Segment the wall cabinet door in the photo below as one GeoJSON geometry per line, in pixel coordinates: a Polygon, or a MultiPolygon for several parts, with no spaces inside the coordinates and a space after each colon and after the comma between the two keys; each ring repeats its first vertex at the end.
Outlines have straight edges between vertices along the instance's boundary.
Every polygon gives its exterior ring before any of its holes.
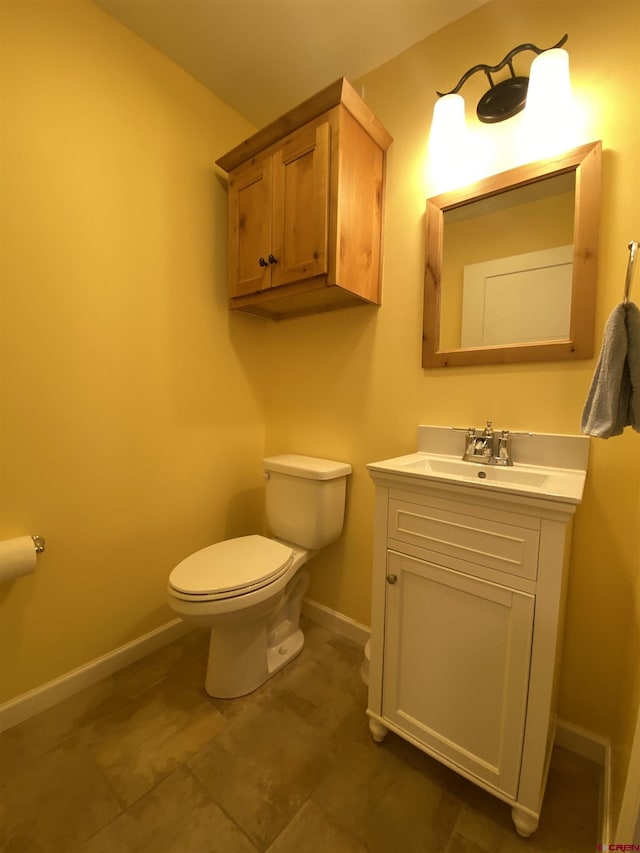
{"type": "Polygon", "coordinates": [[[236,170],[229,177],[229,244],[228,248],[229,278],[231,295],[238,296],[257,292],[271,286],[271,275],[268,259],[271,243],[272,163],[270,157],[252,161],[236,170]]]}
{"type": "Polygon", "coordinates": [[[533,596],[412,557],[389,551],[387,570],[384,659],[383,716],[429,748],[512,798],[517,794],[526,711],[534,606],[533,596]]]}
{"type": "Polygon", "coordinates": [[[317,127],[305,128],[290,135],[273,155],[273,210],[271,244],[276,263],[272,265],[272,287],[306,280],[315,276],[327,274],[328,268],[328,225],[330,158],[330,124],[324,123],[317,127]]]}
{"type": "Polygon", "coordinates": [[[241,296],[290,283],[303,281],[327,273],[327,236],[329,192],[330,125],[325,123],[317,127],[303,128],[289,135],[274,153],[241,166],[231,174],[229,186],[229,264],[230,296],[241,296]]]}

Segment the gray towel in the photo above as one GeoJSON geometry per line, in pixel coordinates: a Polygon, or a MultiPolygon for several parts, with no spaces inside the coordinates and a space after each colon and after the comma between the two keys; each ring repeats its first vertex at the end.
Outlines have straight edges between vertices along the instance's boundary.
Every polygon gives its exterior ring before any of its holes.
{"type": "Polygon", "coordinates": [[[640,432],[640,309],[632,301],[625,304],[626,312],[626,320],[628,343],[627,359],[630,377],[631,389],[627,422],[635,431],[640,432]]]}
{"type": "Polygon", "coordinates": [[[601,351],[582,416],[581,431],[589,435],[604,438],[620,435],[628,424],[640,431],[640,323],[640,317],[637,307],[631,303],[621,303],[613,310],[606,324],[601,351]],[[629,330],[634,340],[630,348],[629,330]]]}

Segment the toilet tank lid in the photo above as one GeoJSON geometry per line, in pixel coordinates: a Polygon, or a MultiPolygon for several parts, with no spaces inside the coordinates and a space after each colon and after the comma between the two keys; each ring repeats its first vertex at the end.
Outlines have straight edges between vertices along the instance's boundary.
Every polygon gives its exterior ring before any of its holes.
{"type": "Polygon", "coordinates": [[[323,480],[329,480],[345,476],[353,472],[350,464],[327,459],[293,454],[283,454],[264,458],[263,463],[265,471],[281,473],[308,479],[323,480]]]}

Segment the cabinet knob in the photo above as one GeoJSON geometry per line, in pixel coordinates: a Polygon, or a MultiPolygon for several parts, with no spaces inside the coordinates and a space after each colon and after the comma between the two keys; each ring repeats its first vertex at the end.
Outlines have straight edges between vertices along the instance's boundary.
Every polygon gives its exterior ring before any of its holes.
{"type": "Polygon", "coordinates": [[[278,260],[275,258],[273,254],[269,254],[268,258],[269,264],[277,264],[278,260]]]}
{"type": "Polygon", "coordinates": [[[259,260],[259,265],[262,267],[267,267],[268,265],[267,261],[262,257],[260,257],[259,260]]]}
{"type": "Polygon", "coordinates": [[[390,575],[387,575],[386,579],[389,584],[394,584],[398,581],[397,575],[393,574],[388,574],[390,575]]]}

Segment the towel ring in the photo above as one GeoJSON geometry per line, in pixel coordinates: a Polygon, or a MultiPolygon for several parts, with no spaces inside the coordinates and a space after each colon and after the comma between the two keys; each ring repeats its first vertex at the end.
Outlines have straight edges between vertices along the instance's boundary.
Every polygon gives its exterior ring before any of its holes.
{"type": "Polygon", "coordinates": [[[629,297],[633,276],[637,252],[640,245],[640,241],[629,241],[628,248],[630,253],[627,271],[624,294],[623,303],[625,304],[629,302],[629,297]]]}

